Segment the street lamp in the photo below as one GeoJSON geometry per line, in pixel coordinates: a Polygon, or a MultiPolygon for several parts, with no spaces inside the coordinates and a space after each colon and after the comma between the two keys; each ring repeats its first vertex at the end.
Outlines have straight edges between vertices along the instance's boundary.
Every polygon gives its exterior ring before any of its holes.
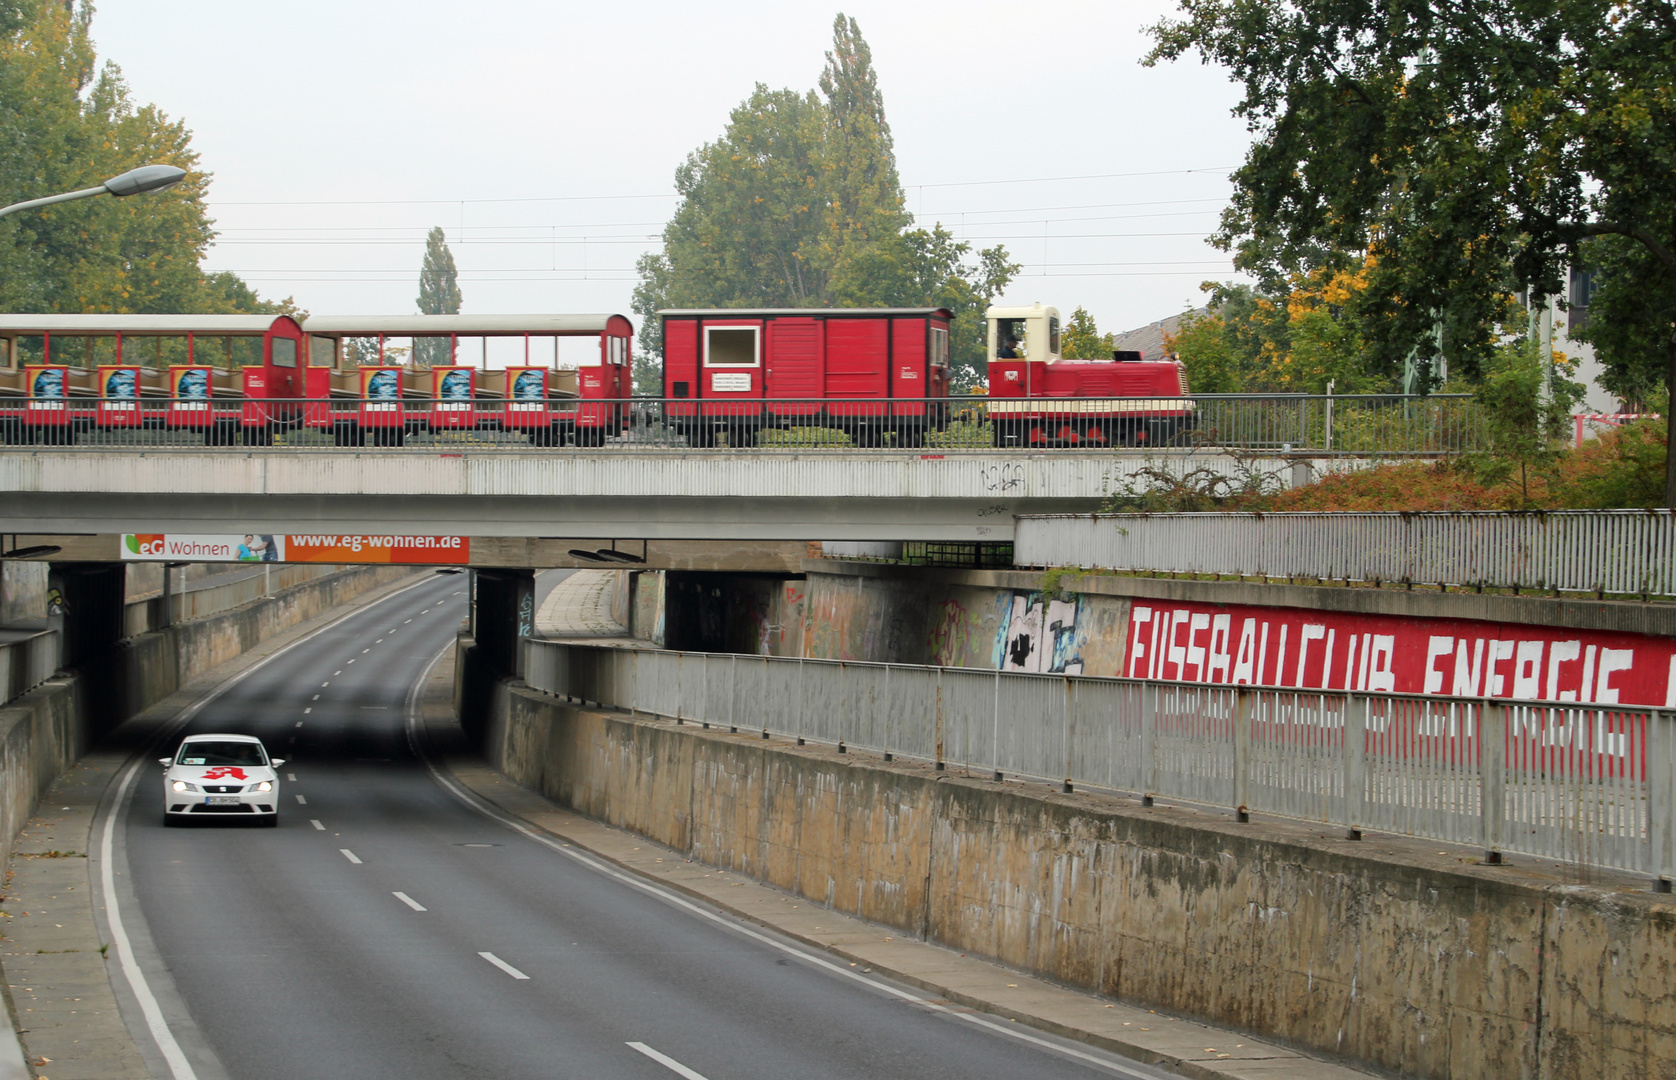
{"type": "Polygon", "coordinates": [[[134,168],[109,180],[100,186],[17,203],[0,209],[0,219],[19,211],[106,194],[121,197],[163,190],[176,184],[187,175],[185,170],[169,165],[154,164],[134,168]]]}

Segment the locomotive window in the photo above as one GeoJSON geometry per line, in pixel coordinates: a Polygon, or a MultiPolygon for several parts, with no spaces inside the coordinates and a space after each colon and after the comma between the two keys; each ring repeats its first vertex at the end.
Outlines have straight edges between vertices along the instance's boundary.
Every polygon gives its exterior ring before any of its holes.
{"type": "Polygon", "coordinates": [[[608,363],[615,365],[621,365],[626,362],[627,346],[626,339],[614,336],[608,338],[608,363]]]}
{"type": "Polygon", "coordinates": [[[281,337],[272,338],[271,352],[272,362],[274,366],[293,368],[297,366],[297,340],[281,337]]]}
{"type": "Polygon", "coordinates": [[[933,327],[931,331],[930,346],[930,362],[933,367],[945,368],[949,366],[949,356],[948,333],[946,329],[933,327]]]}
{"type": "Polygon", "coordinates": [[[758,362],[758,339],[759,331],[757,327],[706,327],[705,366],[756,366],[758,362]]]}
{"type": "Polygon", "coordinates": [[[1060,352],[1060,324],[1057,316],[1049,316],[1049,356],[1058,356],[1060,352]]]}
{"type": "Polygon", "coordinates": [[[337,340],[331,337],[312,336],[309,340],[309,366],[335,367],[337,340]]]}
{"type": "Polygon", "coordinates": [[[1026,320],[1021,318],[997,320],[996,349],[996,358],[1005,359],[1016,359],[1026,356],[1026,320]]]}

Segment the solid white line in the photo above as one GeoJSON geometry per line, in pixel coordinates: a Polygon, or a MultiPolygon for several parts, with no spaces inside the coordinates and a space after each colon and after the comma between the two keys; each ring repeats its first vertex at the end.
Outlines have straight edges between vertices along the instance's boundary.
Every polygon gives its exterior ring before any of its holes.
{"type": "Polygon", "coordinates": [[[683,1065],[679,1062],[640,1042],[626,1042],[627,1046],[648,1057],[688,1080],[708,1080],[703,1075],[683,1065]]]}
{"type": "Polygon", "coordinates": [[[325,827],[321,821],[317,819],[310,819],[310,823],[316,831],[325,831],[325,827]]]}
{"type": "Polygon", "coordinates": [[[307,800],[302,794],[296,794],[295,797],[299,805],[307,805],[307,800]]]}
{"type": "Polygon", "coordinates": [[[403,892],[397,891],[392,894],[416,912],[424,912],[428,910],[403,892]]]}
{"type": "Polygon", "coordinates": [[[1029,1034],[1015,1023],[1002,1024],[975,1013],[957,1012],[930,999],[817,956],[804,947],[790,944],[749,928],[736,917],[702,907],[684,895],[656,885],[604,861],[563,844],[482,800],[441,769],[420,746],[418,730],[418,698],[431,670],[453,644],[438,652],[410,689],[407,701],[407,735],[410,747],[421,760],[436,783],[469,808],[571,860],[701,918],[836,975],[861,983],[888,995],[973,1024],[997,1034],[1085,1062],[1129,1078],[1137,1075],[1116,1062],[1029,1034]]]}
{"type": "MultiPolygon", "coordinates": [[[[149,752],[149,748],[127,766],[104,821],[99,844],[101,889],[116,958],[141,1010],[147,1028],[175,1080],[198,1080],[196,1075],[162,1013],[160,1005],[134,955],[115,887],[114,858],[114,830],[129,792],[149,752]]],[[[162,727],[151,746],[162,744],[192,720],[204,707],[260,669],[301,644],[372,607],[362,604],[276,650],[216,686],[162,727]]],[[[425,582],[420,579],[373,602],[382,603],[425,582]]]]}
{"type": "Polygon", "coordinates": [[[350,849],[339,849],[340,851],[351,864],[362,865],[362,860],[355,855],[350,849]]]}
{"type": "Polygon", "coordinates": [[[529,980],[528,976],[490,952],[479,952],[478,955],[517,980],[529,980]]]}

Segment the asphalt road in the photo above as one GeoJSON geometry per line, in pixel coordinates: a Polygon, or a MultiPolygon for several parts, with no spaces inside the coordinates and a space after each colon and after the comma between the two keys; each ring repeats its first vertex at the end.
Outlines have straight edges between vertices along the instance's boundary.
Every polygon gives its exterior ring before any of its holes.
{"type": "Polygon", "coordinates": [[[405,726],[408,694],[466,614],[466,576],[439,576],[323,630],[260,668],[204,708],[185,730],[254,733],[283,758],[281,820],[276,830],[230,824],[165,830],[161,822],[161,767],[147,766],[122,812],[132,902],[122,916],[138,928],[142,964],[165,968],[160,994],[183,1005],[191,1020],[170,1025],[206,1079],[221,1071],[235,1080],[468,1077],[732,1080],[814,1078],[1150,1077],[1158,1074],[1127,1063],[1091,1064],[891,994],[878,981],[837,975],[816,954],[730,919],[707,918],[579,863],[496,822],[445,791],[410,750],[405,726]]]}

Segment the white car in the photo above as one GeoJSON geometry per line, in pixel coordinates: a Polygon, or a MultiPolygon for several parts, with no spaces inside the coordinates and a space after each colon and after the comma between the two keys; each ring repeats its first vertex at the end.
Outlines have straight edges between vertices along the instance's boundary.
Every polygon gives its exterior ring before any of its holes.
{"type": "Polygon", "coordinates": [[[172,758],[158,759],[166,768],[164,779],[164,824],[171,827],[187,819],[219,816],[254,819],[268,826],[276,825],[279,795],[278,769],[285,759],[270,759],[260,739],[240,734],[202,734],[186,738],[172,758]]]}

